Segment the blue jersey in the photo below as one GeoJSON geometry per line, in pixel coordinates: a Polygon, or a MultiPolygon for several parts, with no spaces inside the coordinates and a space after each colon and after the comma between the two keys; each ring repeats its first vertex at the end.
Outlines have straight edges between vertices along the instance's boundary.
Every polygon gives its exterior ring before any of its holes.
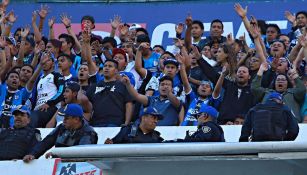
{"type": "Polygon", "coordinates": [[[156,72],[157,72],[157,67],[159,62],[160,54],[154,52],[153,51],[151,55],[148,59],[144,59],[143,57],[144,64],[144,68],[148,70],[153,73],[156,72]]]}
{"type": "Polygon", "coordinates": [[[0,87],[0,100],[1,104],[0,106],[0,110],[2,114],[1,116],[5,115],[10,116],[11,116],[10,121],[10,126],[11,128],[14,124],[14,121],[12,116],[12,112],[17,106],[22,105],[25,103],[30,96],[31,95],[31,91],[29,91],[25,88],[23,88],[20,90],[15,91],[11,97],[8,97],[12,99],[10,99],[10,103],[9,105],[5,103],[8,92],[7,85],[5,84],[1,84],[0,87]],[[3,113],[7,113],[8,114],[3,114],[3,113]]]}
{"type": "Polygon", "coordinates": [[[222,100],[221,95],[219,98],[215,99],[211,96],[206,99],[202,100],[199,98],[198,98],[196,94],[192,91],[190,94],[186,95],[186,101],[189,105],[187,109],[187,112],[185,116],[184,120],[181,124],[181,126],[197,126],[198,124],[197,119],[195,116],[199,111],[200,108],[203,103],[211,106],[217,109],[219,106],[222,100]]]}

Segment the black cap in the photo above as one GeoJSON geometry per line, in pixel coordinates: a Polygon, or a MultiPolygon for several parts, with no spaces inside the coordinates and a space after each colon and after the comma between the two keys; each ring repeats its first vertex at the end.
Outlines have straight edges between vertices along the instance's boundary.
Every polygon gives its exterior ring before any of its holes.
{"type": "Polygon", "coordinates": [[[84,20],[88,20],[92,22],[94,24],[95,24],[95,20],[94,17],[89,15],[86,15],[82,17],[81,22],[84,20]]]}

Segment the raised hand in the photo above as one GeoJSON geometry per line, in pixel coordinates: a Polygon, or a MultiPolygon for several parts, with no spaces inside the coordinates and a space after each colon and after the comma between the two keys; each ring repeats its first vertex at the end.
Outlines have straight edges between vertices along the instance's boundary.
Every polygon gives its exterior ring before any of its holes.
{"type": "Polygon", "coordinates": [[[113,29],[117,29],[119,26],[121,22],[121,17],[118,15],[114,15],[113,21],[111,18],[110,21],[111,25],[113,29]]]}
{"type": "Polygon", "coordinates": [[[6,40],[4,36],[0,36],[0,47],[3,48],[6,46],[6,40]]]}
{"type": "Polygon", "coordinates": [[[225,64],[222,69],[221,75],[222,74],[224,76],[228,75],[229,73],[229,64],[225,64]]]}
{"type": "Polygon", "coordinates": [[[32,24],[35,23],[36,23],[37,15],[37,11],[33,11],[32,14],[32,24]]]}
{"type": "Polygon", "coordinates": [[[127,25],[121,24],[120,24],[118,28],[118,30],[121,35],[126,36],[128,33],[129,29],[127,25]]]}
{"type": "Polygon", "coordinates": [[[197,46],[192,45],[194,46],[192,46],[193,56],[194,58],[199,59],[202,57],[199,51],[198,50],[197,46]]]}
{"type": "Polygon", "coordinates": [[[290,13],[292,12],[287,11],[286,10],[284,14],[286,19],[293,24],[294,24],[296,19],[294,15],[292,14],[290,13]]]}
{"type": "Polygon", "coordinates": [[[84,43],[88,43],[89,45],[91,37],[90,33],[86,30],[82,32],[82,42],[84,43]]]}
{"type": "Polygon", "coordinates": [[[52,28],[55,22],[55,17],[53,17],[48,20],[48,24],[49,28],[52,28]]]}
{"type": "Polygon", "coordinates": [[[129,76],[123,75],[121,79],[122,83],[127,86],[131,84],[130,81],[131,80],[127,77],[129,76]]]}
{"type": "Polygon", "coordinates": [[[17,20],[17,16],[15,15],[14,11],[10,11],[6,17],[6,20],[9,22],[13,23],[17,20]]]}
{"type": "Polygon", "coordinates": [[[174,45],[177,47],[181,49],[183,46],[183,42],[185,42],[177,38],[174,38],[174,45]]]}
{"type": "Polygon", "coordinates": [[[189,27],[193,25],[192,24],[193,20],[191,15],[189,12],[185,20],[185,24],[189,27]]]}
{"type": "Polygon", "coordinates": [[[184,58],[183,56],[178,53],[175,55],[175,57],[176,59],[181,66],[183,64],[185,59],[184,58]]]}
{"type": "Polygon", "coordinates": [[[60,15],[60,18],[62,22],[65,26],[66,27],[72,26],[71,25],[71,17],[68,17],[66,14],[62,13],[64,14],[60,15]]]}
{"type": "Polygon", "coordinates": [[[141,52],[145,49],[146,49],[150,48],[149,43],[145,42],[144,42],[140,44],[138,48],[138,51],[142,51],[141,52]]]}
{"type": "Polygon", "coordinates": [[[179,24],[175,26],[175,30],[177,34],[181,34],[182,33],[184,28],[184,24],[183,23],[179,23],[179,24]]]}
{"type": "Polygon", "coordinates": [[[10,1],[11,0],[2,0],[2,5],[5,7],[7,7],[10,1]]]}
{"type": "Polygon", "coordinates": [[[298,72],[297,74],[296,69],[291,69],[289,70],[288,70],[287,74],[290,80],[293,80],[299,77],[298,72]]]}
{"type": "Polygon", "coordinates": [[[41,9],[39,10],[38,15],[41,17],[39,18],[45,19],[50,10],[48,6],[46,5],[41,5],[41,9]]]}
{"type": "Polygon", "coordinates": [[[260,28],[255,24],[251,24],[253,25],[250,25],[250,33],[254,39],[255,39],[261,36],[260,32],[260,28]]]}
{"type": "Polygon", "coordinates": [[[260,66],[259,71],[260,69],[263,73],[264,72],[268,70],[268,63],[267,62],[263,62],[260,66]]]}
{"type": "Polygon", "coordinates": [[[102,48],[100,43],[96,40],[97,41],[95,41],[91,43],[91,47],[98,53],[101,53],[102,48]]]}
{"type": "Polygon", "coordinates": [[[238,3],[237,2],[234,6],[234,8],[237,14],[242,18],[246,17],[247,11],[248,6],[244,7],[246,8],[244,10],[241,5],[238,3]]]}
{"type": "Polygon", "coordinates": [[[307,47],[307,34],[306,36],[302,35],[298,38],[298,40],[299,44],[303,47],[305,47],[303,48],[307,47]]]}
{"type": "Polygon", "coordinates": [[[26,38],[30,31],[30,26],[27,25],[26,27],[21,29],[21,34],[20,34],[22,38],[26,38]]]}
{"type": "Polygon", "coordinates": [[[227,36],[227,43],[230,44],[234,43],[233,36],[232,38],[232,33],[229,33],[227,36]]]}
{"type": "Polygon", "coordinates": [[[258,26],[258,22],[256,18],[253,16],[251,16],[250,24],[253,25],[254,25],[258,26]]]}

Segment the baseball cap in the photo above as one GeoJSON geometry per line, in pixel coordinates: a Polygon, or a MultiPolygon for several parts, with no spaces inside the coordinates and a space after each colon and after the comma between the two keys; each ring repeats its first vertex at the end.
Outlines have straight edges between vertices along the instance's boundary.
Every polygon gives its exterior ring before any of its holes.
{"type": "Polygon", "coordinates": [[[83,111],[82,107],[78,104],[71,103],[73,104],[68,104],[63,108],[59,109],[58,114],[63,116],[67,116],[76,117],[83,118],[83,111]]]}
{"type": "Polygon", "coordinates": [[[74,92],[78,92],[80,90],[80,86],[77,82],[71,81],[66,84],[66,88],[67,88],[73,91],[74,92]]]}
{"type": "Polygon", "coordinates": [[[167,58],[169,59],[164,60],[163,64],[164,66],[168,64],[172,64],[176,66],[178,69],[179,64],[177,60],[172,58],[167,58]]]}
{"type": "Polygon", "coordinates": [[[213,118],[217,119],[218,117],[218,112],[215,108],[204,103],[203,102],[199,111],[197,111],[199,112],[193,115],[198,115],[202,113],[206,113],[207,114],[213,118]]]}
{"type": "Polygon", "coordinates": [[[29,117],[30,115],[30,110],[28,109],[29,108],[24,105],[20,105],[16,107],[12,113],[14,115],[15,115],[19,112],[28,114],[29,117]]]}
{"type": "Polygon", "coordinates": [[[157,111],[158,110],[153,107],[149,106],[149,107],[144,108],[142,111],[140,116],[143,117],[141,116],[148,115],[152,115],[157,117],[159,121],[160,120],[161,120],[165,117],[157,111]]]}
{"type": "Polygon", "coordinates": [[[267,100],[276,99],[282,101],[282,95],[280,93],[276,92],[271,92],[268,97],[267,100]]]}
{"type": "Polygon", "coordinates": [[[113,57],[117,54],[122,54],[126,60],[126,63],[128,61],[127,58],[126,52],[122,49],[118,48],[114,48],[112,51],[112,57],[113,57]]]}
{"type": "Polygon", "coordinates": [[[6,41],[15,46],[16,46],[16,41],[14,37],[6,37],[6,41]]]}
{"type": "Polygon", "coordinates": [[[142,27],[142,26],[136,23],[132,24],[129,28],[129,31],[134,30],[136,30],[138,28],[142,27]]]}

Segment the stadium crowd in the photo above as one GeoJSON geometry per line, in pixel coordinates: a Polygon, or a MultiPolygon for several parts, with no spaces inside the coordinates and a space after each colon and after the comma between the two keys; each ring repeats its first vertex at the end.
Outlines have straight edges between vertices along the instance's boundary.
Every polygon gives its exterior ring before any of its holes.
{"type": "MultiPolygon", "coordinates": [[[[217,18],[211,22],[209,36],[203,37],[204,26],[202,21],[194,19],[188,14],[184,24],[180,23],[174,28],[177,36],[174,40],[175,49],[167,52],[163,46],[157,45],[151,48],[151,42],[148,31],[137,24],[122,23],[120,16],[115,15],[110,23],[112,30],[109,37],[102,37],[91,33],[95,28],[95,19],[91,16],[83,16],[81,20],[81,33],[75,33],[71,27],[71,17],[65,13],[58,17],[68,31],[56,37],[54,33],[55,18],[48,18],[49,6],[44,5],[32,14],[31,26],[22,26],[14,31],[10,31],[18,19],[13,11],[7,12],[8,0],[3,0],[0,9],[1,36],[0,41],[0,122],[1,128],[16,129],[23,122],[20,116],[27,116],[24,127],[37,128],[56,128],[43,143],[37,140],[26,145],[36,145],[25,152],[32,154],[24,159],[30,160],[38,157],[54,145],[63,146],[97,143],[97,136],[91,127],[123,127],[120,133],[113,139],[107,139],[106,143],[142,142],[138,139],[130,140],[126,135],[140,134],[146,140],[146,131],[152,132],[156,126],[201,126],[199,132],[180,141],[224,141],[223,132],[219,125],[244,125],[240,141],[247,141],[250,134],[251,123],[259,115],[263,115],[262,125],[254,126],[254,135],[257,129],[266,130],[275,126],[279,129],[268,130],[275,136],[279,134],[278,138],[269,137],[261,140],[294,140],[298,133],[298,123],[307,123],[307,103],[306,99],[307,73],[306,65],[307,53],[307,11],[300,11],[293,15],[287,11],[284,16],[293,25],[289,34],[282,33],[277,24],[269,24],[252,16],[249,20],[247,16],[248,11],[239,4],[234,4],[234,10],[242,20],[253,42],[252,46],[247,45],[245,35],[236,39],[230,34],[223,36],[223,22],[217,18]],[[74,142],[73,137],[67,140],[65,136],[51,139],[52,135],[64,135],[79,128],[87,128],[77,134],[89,136],[74,142]],[[220,133],[213,140],[199,139],[213,131],[220,133]],[[256,112],[260,104],[271,105],[271,100],[277,103],[261,112],[256,112]],[[49,35],[45,36],[42,32],[43,27],[49,27],[49,35]],[[114,38],[116,33],[119,33],[120,44],[114,38]],[[48,26],[42,25],[48,19],[48,26]],[[138,123],[137,127],[130,122],[138,123]],[[139,132],[138,127],[144,132],[139,132]]],[[[160,142],[164,140],[154,131],[151,136],[156,139],[147,142],[160,142]]],[[[38,130],[31,130],[31,134],[25,136],[36,138],[38,130]]],[[[259,133],[263,136],[271,133],[259,133]]]]}

